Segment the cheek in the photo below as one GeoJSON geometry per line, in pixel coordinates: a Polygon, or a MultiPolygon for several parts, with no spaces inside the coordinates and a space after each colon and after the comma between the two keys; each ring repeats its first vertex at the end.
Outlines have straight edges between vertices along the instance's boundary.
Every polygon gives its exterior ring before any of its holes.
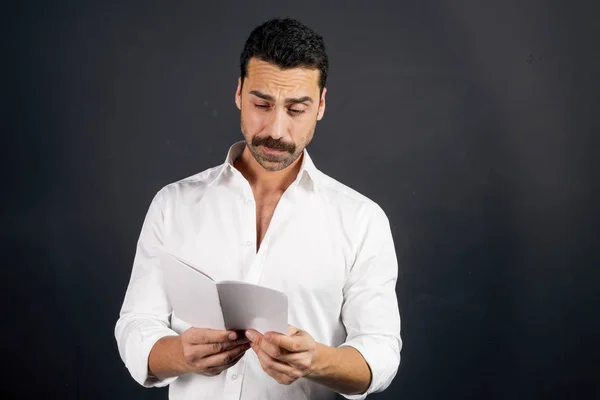
{"type": "Polygon", "coordinates": [[[313,128],[312,116],[306,116],[301,118],[293,119],[291,125],[291,133],[294,138],[298,140],[302,140],[306,138],[310,135],[313,128]]]}
{"type": "Polygon", "coordinates": [[[252,110],[241,113],[242,117],[245,128],[247,130],[251,133],[255,133],[261,130],[265,120],[263,116],[256,112],[252,110]]]}

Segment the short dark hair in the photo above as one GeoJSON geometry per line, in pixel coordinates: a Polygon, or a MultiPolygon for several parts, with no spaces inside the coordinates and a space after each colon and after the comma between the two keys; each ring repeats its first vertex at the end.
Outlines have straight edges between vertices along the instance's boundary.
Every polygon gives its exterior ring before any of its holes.
{"type": "Polygon", "coordinates": [[[323,38],[318,34],[297,20],[290,18],[275,18],[265,22],[254,29],[248,38],[240,57],[241,78],[242,83],[247,74],[247,66],[250,59],[254,57],[263,61],[271,63],[283,69],[287,69],[301,67],[320,70],[320,76],[319,85],[321,93],[326,84],[329,65],[323,38]]]}

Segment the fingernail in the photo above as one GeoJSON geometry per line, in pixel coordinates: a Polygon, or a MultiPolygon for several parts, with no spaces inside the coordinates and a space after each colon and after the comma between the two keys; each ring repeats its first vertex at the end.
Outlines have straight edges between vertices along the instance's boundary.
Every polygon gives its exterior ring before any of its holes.
{"type": "Polygon", "coordinates": [[[249,331],[246,331],[246,335],[248,339],[252,340],[254,338],[254,334],[249,331]]]}
{"type": "Polygon", "coordinates": [[[231,332],[228,336],[229,340],[235,340],[236,338],[236,334],[232,332],[232,334],[231,332]]]}
{"type": "Polygon", "coordinates": [[[272,335],[268,333],[267,332],[264,336],[267,341],[269,341],[272,337],[272,335]]]}

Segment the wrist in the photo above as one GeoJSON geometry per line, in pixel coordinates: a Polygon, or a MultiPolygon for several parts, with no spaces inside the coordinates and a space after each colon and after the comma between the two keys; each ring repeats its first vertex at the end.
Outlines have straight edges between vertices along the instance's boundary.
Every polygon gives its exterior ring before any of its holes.
{"type": "Polygon", "coordinates": [[[183,348],[180,336],[169,335],[161,338],[154,345],[150,352],[148,359],[148,376],[161,380],[174,376],[178,376],[188,372],[189,366],[183,355],[183,348]]]}

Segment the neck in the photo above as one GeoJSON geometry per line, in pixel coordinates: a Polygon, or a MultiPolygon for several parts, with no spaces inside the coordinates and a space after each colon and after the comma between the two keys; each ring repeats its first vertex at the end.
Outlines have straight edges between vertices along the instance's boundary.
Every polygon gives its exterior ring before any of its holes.
{"type": "Polygon", "coordinates": [[[241,156],[236,159],[234,163],[234,167],[239,170],[248,181],[253,189],[265,193],[280,192],[285,191],[296,178],[301,166],[302,154],[290,165],[284,169],[279,171],[270,171],[263,168],[255,159],[246,146],[241,156]]]}

